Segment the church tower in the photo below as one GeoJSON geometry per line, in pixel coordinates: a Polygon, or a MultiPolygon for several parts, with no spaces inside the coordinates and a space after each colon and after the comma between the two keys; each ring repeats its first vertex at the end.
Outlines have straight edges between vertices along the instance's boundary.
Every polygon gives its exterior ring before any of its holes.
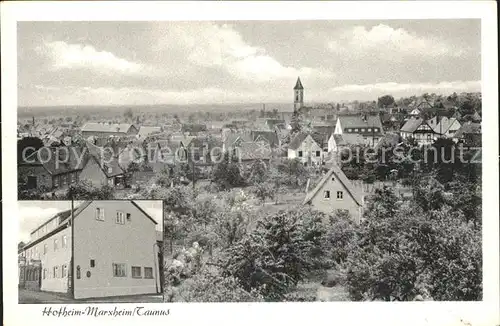
{"type": "Polygon", "coordinates": [[[304,89],[301,82],[300,77],[298,77],[296,84],[294,88],[294,111],[300,110],[303,106],[304,98],[304,89]]]}

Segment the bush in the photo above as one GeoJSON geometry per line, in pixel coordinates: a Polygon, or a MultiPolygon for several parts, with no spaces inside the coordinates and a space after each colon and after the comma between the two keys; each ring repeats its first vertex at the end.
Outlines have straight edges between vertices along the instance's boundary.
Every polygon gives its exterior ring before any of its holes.
{"type": "Polygon", "coordinates": [[[211,271],[205,267],[200,272],[189,279],[184,280],[181,285],[172,290],[167,290],[168,301],[175,302],[248,302],[256,302],[263,301],[262,296],[255,290],[249,292],[243,289],[236,278],[229,276],[223,276],[216,271],[211,271]]]}
{"type": "Polygon", "coordinates": [[[259,183],[252,187],[252,192],[260,201],[263,205],[267,198],[272,199],[275,197],[275,191],[276,191],[273,184],[266,182],[261,182],[263,183],[259,183]]]}
{"type": "Polygon", "coordinates": [[[81,181],[76,184],[69,187],[65,195],[64,194],[64,199],[89,200],[106,200],[113,199],[114,190],[112,186],[106,185],[99,187],[94,186],[91,182],[81,181]]]}
{"type": "Polygon", "coordinates": [[[321,284],[326,287],[333,287],[339,285],[344,285],[346,281],[346,274],[345,272],[340,265],[337,265],[335,269],[327,270],[321,284]]]}

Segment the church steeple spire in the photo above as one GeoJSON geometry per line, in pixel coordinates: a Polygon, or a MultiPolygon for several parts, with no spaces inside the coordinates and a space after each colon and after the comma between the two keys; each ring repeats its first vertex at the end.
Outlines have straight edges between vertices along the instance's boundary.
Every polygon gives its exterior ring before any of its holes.
{"type": "Polygon", "coordinates": [[[304,95],[304,88],[301,82],[300,77],[298,77],[296,84],[294,88],[294,111],[301,109],[303,107],[304,95]]]}
{"type": "Polygon", "coordinates": [[[301,82],[300,77],[298,77],[296,84],[294,88],[294,90],[302,90],[304,89],[301,82]]]}

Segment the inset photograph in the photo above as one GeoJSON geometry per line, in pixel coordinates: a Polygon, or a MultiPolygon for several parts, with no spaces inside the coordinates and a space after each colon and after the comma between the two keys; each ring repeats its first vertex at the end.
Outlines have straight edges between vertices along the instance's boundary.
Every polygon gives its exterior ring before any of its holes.
{"type": "Polygon", "coordinates": [[[19,276],[19,303],[86,303],[127,302],[163,302],[162,245],[163,234],[162,201],[116,201],[18,201],[19,224],[18,262],[19,276]]]}

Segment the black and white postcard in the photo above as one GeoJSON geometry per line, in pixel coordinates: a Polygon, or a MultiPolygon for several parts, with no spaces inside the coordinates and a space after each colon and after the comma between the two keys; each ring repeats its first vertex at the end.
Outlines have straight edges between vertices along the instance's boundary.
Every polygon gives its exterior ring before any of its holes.
{"type": "Polygon", "coordinates": [[[115,316],[132,323],[143,322],[145,316],[164,324],[228,323],[297,323],[360,324],[499,325],[498,211],[498,126],[496,10],[495,2],[371,2],[135,2],[2,4],[2,86],[2,125],[4,257],[4,303],[9,302],[9,324],[36,321],[56,323],[91,321],[104,322],[115,316]],[[28,308],[32,318],[19,313],[28,308]]]}

